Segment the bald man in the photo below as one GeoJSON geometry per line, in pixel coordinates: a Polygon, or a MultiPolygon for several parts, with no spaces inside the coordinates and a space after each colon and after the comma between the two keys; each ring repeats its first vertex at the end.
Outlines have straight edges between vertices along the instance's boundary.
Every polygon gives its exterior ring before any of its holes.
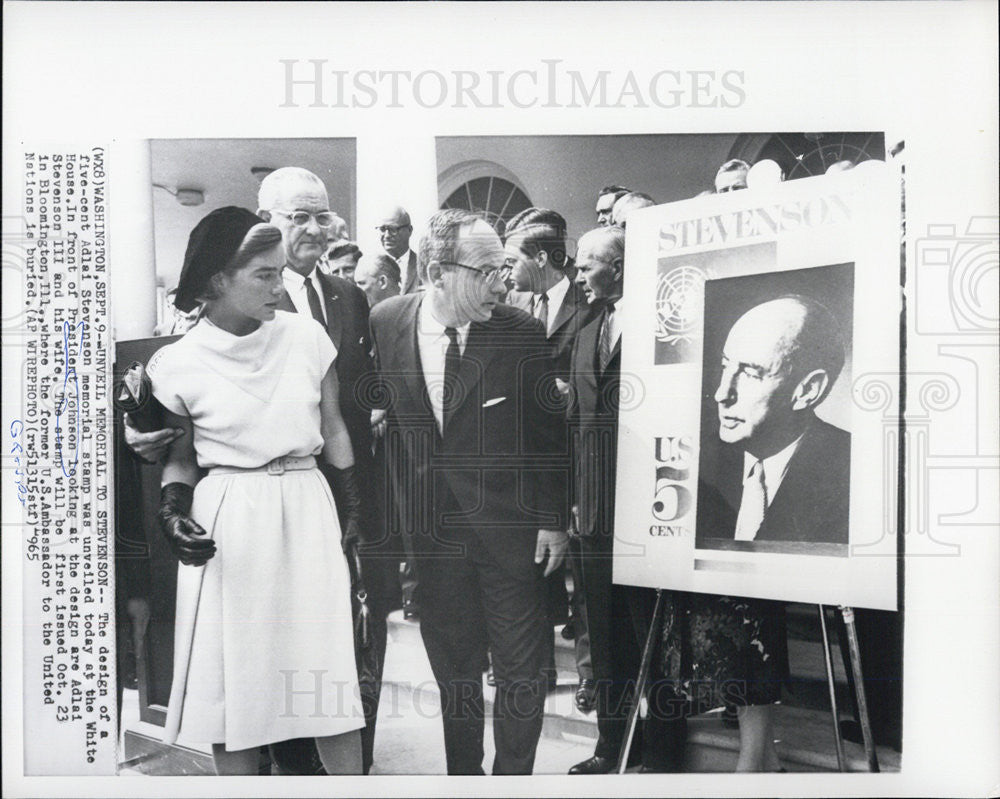
{"type": "Polygon", "coordinates": [[[622,227],[626,227],[627,217],[634,211],[643,208],[655,205],[655,202],[650,195],[640,192],[630,192],[617,199],[612,209],[612,224],[622,227]]]}
{"type": "MultiPolygon", "coordinates": [[[[572,478],[582,566],[583,583],[593,674],[595,679],[598,737],[593,756],[572,766],[568,773],[576,775],[606,774],[615,770],[625,734],[631,686],[640,668],[643,645],[650,627],[656,599],[653,589],[613,584],[615,497],[621,365],[621,319],[616,306],[622,298],[624,282],[625,230],[615,225],[599,227],[584,234],[577,243],[577,282],[596,312],[576,336],[571,359],[568,418],[572,429],[572,478]]],[[[630,760],[641,760],[644,770],[662,772],[680,770],[686,731],[684,716],[673,708],[663,692],[660,700],[650,702],[630,752],[630,760]]]]}
{"type": "Polygon", "coordinates": [[[421,281],[418,272],[418,263],[416,254],[411,250],[409,244],[413,229],[408,212],[399,205],[389,209],[382,217],[376,228],[380,235],[380,241],[385,252],[398,263],[401,274],[401,293],[406,294],[415,292],[421,288],[421,281]]]}
{"type": "Polygon", "coordinates": [[[704,475],[699,489],[697,547],[730,548],[725,542],[800,542],[841,545],[848,544],[850,434],[817,418],[815,410],[829,394],[845,362],[845,348],[839,323],[825,306],[805,296],[787,295],[752,307],[738,319],[728,334],[721,356],[721,372],[714,396],[718,417],[717,435],[721,445],[718,470],[704,475]]]}
{"type": "Polygon", "coordinates": [[[372,256],[363,256],[354,271],[353,278],[357,286],[365,293],[371,308],[383,300],[401,294],[401,276],[398,264],[394,259],[384,253],[372,256]]]}

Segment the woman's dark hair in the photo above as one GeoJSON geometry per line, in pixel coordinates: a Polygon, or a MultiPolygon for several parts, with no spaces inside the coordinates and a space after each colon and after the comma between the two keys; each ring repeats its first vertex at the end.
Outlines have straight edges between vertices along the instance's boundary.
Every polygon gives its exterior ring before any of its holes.
{"type": "Polygon", "coordinates": [[[265,223],[261,223],[254,226],[249,230],[236,251],[225,265],[208,279],[204,289],[199,296],[200,301],[206,302],[218,299],[219,295],[216,283],[216,275],[227,274],[232,274],[245,266],[256,256],[272,248],[283,240],[281,231],[273,225],[265,223]]]}

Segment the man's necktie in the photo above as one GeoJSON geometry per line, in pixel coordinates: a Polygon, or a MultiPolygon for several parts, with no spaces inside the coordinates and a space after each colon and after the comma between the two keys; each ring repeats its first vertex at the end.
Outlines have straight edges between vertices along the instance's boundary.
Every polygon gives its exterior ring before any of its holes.
{"type": "Polygon", "coordinates": [[[445,331],[449,341],[445,354],[445,365],[444,384],[442,394],[442,405],[443,429],[447,427],[452,415],[457,408],[462,394],[458,382],[458,377],[461,355],[457,330],[448,326],[445,331]]]}
{"type": "Polygon", "coordinates": [[[548,321],[548,299],[547,292],[543,292],[534,298],[534,311],[533,315],[541,322],[547,333],[548,321]]]}
{"type": "Polygon", "coordinates": [[[310,277],[306,277],[304,281],[307,298],[311,313],[315,320],[325,327],[326,324],[322,309],[321,301],[310,277]]]}
{"type": "Polygon", "coordinates": [[[736,525],[735,540],[752,541],[757,534],[763,521],[768,504],[763,462],[759,459],[753,465],[744,482],[742,498],[736,525]]]}
{"type": "Polygon", "coordinates": [[[614,304],[612,303],[605,307],[603,319],[599,335],[598,351],[600,372],[603,374],[607,367],[611,359],[612,347],[612,319],[614,311],[614,304]]]}

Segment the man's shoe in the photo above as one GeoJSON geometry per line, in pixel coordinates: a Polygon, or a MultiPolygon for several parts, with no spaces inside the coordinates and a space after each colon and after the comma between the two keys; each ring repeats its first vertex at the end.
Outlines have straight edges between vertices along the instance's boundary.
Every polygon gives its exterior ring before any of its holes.
{"type": "Polygon", "coordinates": [[[576,633],[572,617],[563,627],[560,634],[563,639],[568,641],[572,640],[576,637],[576,633]]]}
{"type": "Polygon", "coordinates": [[[594,679],[583,679],[580,682],[575,694],[575,703],[578,710],[583,713],[588,714],[594,710],[596,705],[596,685],[594,679]]]}
{"type": "Polygon", "coordinates": [[[610,773],[615,770],[616,765],[615,761],[609,758],[594,755],[594,756],[571,767],[568,772],[570,774],[585,774],[589,775],[610,773]]]}

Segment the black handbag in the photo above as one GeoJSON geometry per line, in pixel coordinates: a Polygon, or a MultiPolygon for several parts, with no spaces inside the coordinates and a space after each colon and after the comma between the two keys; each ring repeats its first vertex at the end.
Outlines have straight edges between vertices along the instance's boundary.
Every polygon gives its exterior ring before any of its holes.
{"type": "Polygon", "coordinates": [[[154,432],[160,430],[165,426],[164,417],[164,408],[152,393],[152,384],[143,364],[138,361],[133,361],[113,386],[113,403],[120,412],[128,413],[133,425],[141,432],[154,432]]]}
{"type": "Polygon", "coordinates": [[[368,601],[368,595],[364,582],[360,556],[358,552],[358,546],[354,544],[348,548],[348,562],[351,575],[352,610],[354,625],[354,635],[355,655],[361,696],[365,709],[366,719],[369,715],[369,707],[377,703],[381,687],[379,653],[374,643],[372,628],[372,613],[368,601]]]}

